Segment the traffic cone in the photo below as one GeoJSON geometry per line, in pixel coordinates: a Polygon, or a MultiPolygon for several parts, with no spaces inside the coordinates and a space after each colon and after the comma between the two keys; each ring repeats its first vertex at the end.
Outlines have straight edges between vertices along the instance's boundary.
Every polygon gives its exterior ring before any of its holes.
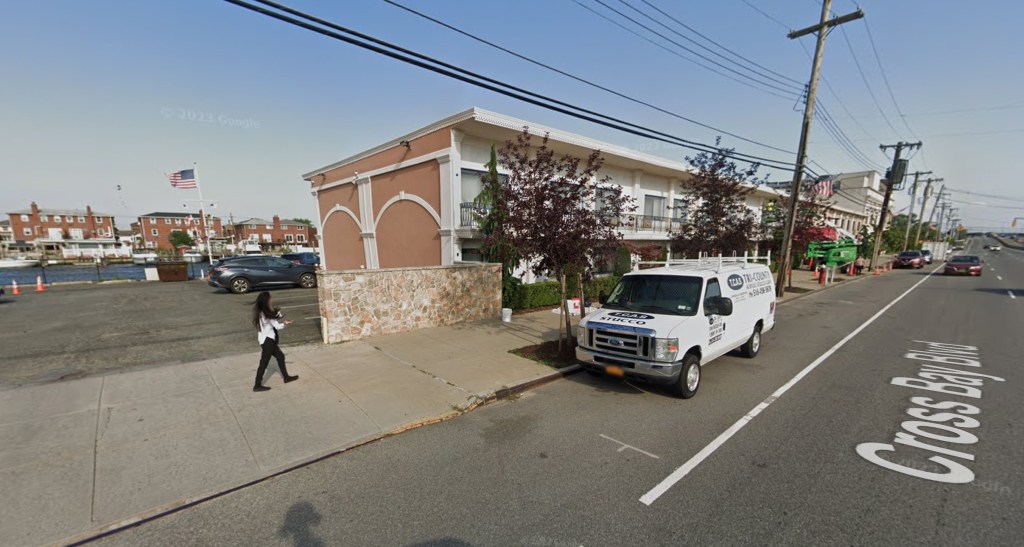
{"type": "Polygon", "coordinates": [[[37,276],[37,280],[35,292],[44,292],[47,290],[44,285],[42,281],[41,276],[37,276]]]}
{"type": "Polygon", "coordinates": [[[20,296],[20,290],[16,281],[17,280],[12,280],[12,292],[13,296],[20,296]]]}
{"type": "Polygon", "coordinates": [[[874,270],[874,276],[879,276],[880,274],[879,268],[877,267],[875,267],[874,270]]]}

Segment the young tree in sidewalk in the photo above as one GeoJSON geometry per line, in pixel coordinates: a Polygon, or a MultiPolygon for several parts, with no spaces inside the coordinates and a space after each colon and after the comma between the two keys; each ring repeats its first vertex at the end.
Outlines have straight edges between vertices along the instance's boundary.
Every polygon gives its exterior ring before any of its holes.
{"type": "Polygon", "coordinates": [[[757,163],[746,169],[740,169],[729,157],[731,149],[718,148],[713,152],[702,152],[686,160],[698,170],[680,184],[682,207],[686,209],[688,221],[679,225],[679,229],[672,234],[671,247],[674,252],[679,252],[688,257],[697,257],[699,253],[730,255],[734,253],[740,254],[751,249],[750,242],[758,238],[759,227],[754,212],[746,206],[746,197],[754,191],[750,184],[756,185],[760,182],[756,177],[757,163]]]}
{"type": "Polygon", "coordinates": [[[514,139],[506,142],[499,152],[502,165],[508,170],[508,178],[500,187],[500,199],[496,200],[492,210],[501,221],[487,241],[507,243],[514,249],[518,258],[527,262],[535,273],[553,275],[559,280],[561,288],[561,307],[567,335],[571,337],[571,324],[566,303],[566,276],[586,270],[605,253],[611,252],[621,244],[621,234],[615,229],[622,212],[633,210],[632,199],[622,194],[621,187],[608,183],[607,177],[598,181],[596,174],[604,162],[599,151],[593,151],[586,160],[567,155],[557,155],[548,145],[548,135],[544,136],[539,146],[533,147],[528,127],[514,139]]]}

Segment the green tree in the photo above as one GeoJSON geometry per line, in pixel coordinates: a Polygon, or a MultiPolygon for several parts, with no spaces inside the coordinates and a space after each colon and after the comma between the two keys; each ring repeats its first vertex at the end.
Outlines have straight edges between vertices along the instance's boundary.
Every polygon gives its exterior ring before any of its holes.
{"type": "Polygon", "coordinates": [[[473,210],[483,241],[481,253],[485,261],[501,263],[502,267],[502,307],[510,308],[521,283],[512,273],[519,259],[514,246],[504,235],[504,227],[508,217],[508,208],[504,206],[496,206],[503,197],[503,182],[497,170],[498,162],[496,147],[492,143],[489,162],[485,165],[487,172],[481,177],[482,189],[479,195],[474,198],[473,210]]]}
{"type": "Polygon", "coordinates": [[[303,224],[307,226],[313,226],[313,222],[309,219],[298,217],[296,217],[292,219],[292,220],[298,223],[303,224]]]}
{"type": "Polygon", "coordinates": [[[755,175],[758,168],[756,164],[745,170],[739,168],[730,158],[732,149],[717,148],[712,152],[702,152],[686,159],[696,170],[680,184],[683,195],[682,200],[688,222],[681,224],[678,231],[672,234],[671,248],[685,256],[694,257],[703,252],[712,255],[737,253],[741,255],[752,246],[751,242],[759,239],[759,227],[754,214],[745,204],[746,196],[753,192],[753,186],[759,182],[755,175]]]}
{"type": "Polygon", "coordinates": [[[170,233],[169,240],[172,245],[176,249],[183,246],[191,246],[195,245],[195,241],[191,235],[183,231],[175,230],[170,233]]]}

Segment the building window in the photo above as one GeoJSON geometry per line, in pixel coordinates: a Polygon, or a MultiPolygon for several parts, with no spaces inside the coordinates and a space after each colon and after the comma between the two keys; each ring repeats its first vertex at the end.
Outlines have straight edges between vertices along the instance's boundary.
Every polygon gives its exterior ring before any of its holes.
{"type": "Polygon", "coordinates": [[[181,225],[181,221],[182,222],[180,218],[177,218],[173,220],[176,225],[181,225]]]}
{"type": "Polygon", "coordinates": [[[151,235],[154,236],[159,236],[159,232],[158,229],[154,228],[151,231],[151,235]]]}
{"type": "Polygon", "coordinates": [[[79,216],[78,219],[78,223],[80,223],[84,224],[86,220],[85,217],[79,216]]]}
{"type": "Polygon", "coordinates": [[[299,225],[298,228],[298,230],[303,231],[307,228],[306,227],[305,225],[299,225]]]}
{"type": "Polygon", "coordinates": [[[40,218],[40,222],[48,222],[48,216],[46,215],[41,215],[40,218]]]}
{"type": "Polygon", "coordinates": [[[71,216],[65,216],[65,221],[68,223],[72,223],[74,222],[74,218],[71,216]]]}
{"type": "Polygon", "coordinates": [[[146,244],[146,248],[153,248],[155,247],[155,243],[151,241],[147,241],[146,244]]]}
{"type": "Polygon", "coordinates": [[[172,219],[168,217],[169,218],[164,218],[165,224],[168,225],[172,224],[172,219]]]}
{"type": "Polygon", "coordinates": [[[289,243],[290,243],[294,242],[294,238],[292,234],[286,234],[285,237],[285,241],[289,243]]]}
{"type": "Polygon", "coordinates": [[[26,236],[30,236],[32,235],[32,231],[31,228],[23,228],[23,235],[26,236]]]}
{"type": "Polygon", "coordinates": [[[256,225],[255,224],[251,224],[247,226],[249,227],[247,228],[252,229],[256,229],[256,225]]]}
{"type": "Polygon", "coordinates": [[[271,234],[262,234],[263,241],[266,242],[272,242],[272,238],[271,234]]]}
{"type": "Polygon", "coordinates": [[[54,216],[53,219],[54,223],[59,224],[62,222],[62,218],[59,216],[54,216]]]}
{"type": "Polygon", "coordinates": [[[658,196],[646,195],[644,203],[644,215],[646,216],[663,217],[665,212],[665,203],[666,201],[664,197],[658,196]]]}
{"type": "Polygon", "coordinates": [[[20,215],[20,220],[24,222],[30,221],[29,220],[29,216],[24,214],[20,215]]]}
{"type": "Polygon", "coordinates": [[[271,225],[266,225],[266,229],[271,230],[273,229],[273,226],[271,225]]]}
{"type": "Polygon", "coordinates": [[[306,241],[305,236],[304,234],[298,234],[297,236],[297,240],[299,243],[303,243],[306,241]]]}

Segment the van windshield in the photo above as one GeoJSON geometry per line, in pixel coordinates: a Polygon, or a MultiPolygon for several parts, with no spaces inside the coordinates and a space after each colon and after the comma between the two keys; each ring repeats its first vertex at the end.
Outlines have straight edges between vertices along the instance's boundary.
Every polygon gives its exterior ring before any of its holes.
{"type": "Polygon", "coordinates": [[[610,309],[692,316],[697,312],[703,281],[700,277],[659,275],[632,275],[623,277],[613,290],[604,305],[604,309],[610,309]]]}

